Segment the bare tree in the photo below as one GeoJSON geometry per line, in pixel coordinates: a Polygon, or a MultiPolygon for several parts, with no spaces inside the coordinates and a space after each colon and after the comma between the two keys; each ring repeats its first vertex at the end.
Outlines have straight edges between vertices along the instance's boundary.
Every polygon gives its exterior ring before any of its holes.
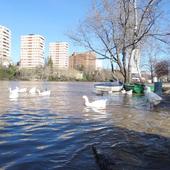
{"type": "Polygon", "coordinates": [[[95,52],[100,55],[101,59],[106,59],[110,60],[111,68],[114,74],[114,67],[118,66],[121,74],[124,78],[124,82],[130,82],[131,78],[132,60],[133,62],[136,52],[136,51],[140,50],[142,44],[146,41],[149,36],[156,36],[158,40],[158,33],[153,31],[157,31],[154,26],[158,19],[160,15],[158,8],[161,0],[144,0],[140,1],[134,0],[102,0],[93,2],[93,6],[89,15],[80,25],[77,31],[74,33],[69,34],[69,37],[75,42],[95,52]]]}
{"type": "Polygon", "coordinates": [[[159,79],[160,78],[163,76],[167,76],[168,79],[169,70],[167,69],[169,69],[168,60],[163,60],[159,62],[158,62],[155,67],[155,72],[159,79]]]}
{"type": "Polygon", "coordinates": [[[149,39],[146,44],[142,47],[143,51],[142,56],[143,54],[143,61],[141,65],[142,69],[148,73],[149,73],[150,79],[151,77],[152,82],[152,84],[154,80],[153,80],[156,75],[155,73],[155,69],[156,65],[160,60],[160,56],[162,56],[162,54],[165,54],[164,48],[160,46],[161,45],[153,40],[155,39],[149,39]]]}
{"type": "Polygon", "coordinates": [[[157,58],[154,54],[154,56],[150,55],[149,57],[148,64],[148,68],[150,72],[152,83],[154,82],[155,72],[155,67],[157,62],[157,58]]]}

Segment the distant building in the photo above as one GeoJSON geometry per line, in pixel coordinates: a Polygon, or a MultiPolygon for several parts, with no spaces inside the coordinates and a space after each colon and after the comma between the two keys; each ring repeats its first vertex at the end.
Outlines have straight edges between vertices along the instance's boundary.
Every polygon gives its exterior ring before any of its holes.
{"type": "Polygon", "coordinates": [[[53,42],[49,44],[49,56],[52,60],[53,64],[53,67],[60,69],[68,69],[68,65],[69,61],[68,56],[68,43],[66,42],[53,42]]]}
{"type": "Polygon", "coordinates": [[[79,53],[74,53],[70,56],[69,61],[69,68],[78,70],[83,71],[91,71],[96,70],[96,55],[95,53],[90,51],[91,52],[79,53]]]}
{"type": "Polygon", "coordinates": [[[101,70],[103,68],[102,61],[101,59],[96,59],[96,70],[101,70]]]}
{"type": "Polygon", "coordinates": [[[20,58],[20,67],[23,68],[33,68],[41,66],[44,66],[44,37],[43,37],[40,35],[31,34],[27,35],[21,36],[21,41],[20,58]]]}
{"type": "Polygon", "coordinates": [[[7,28],[3,26],[0,26],[0,64],[4,66],[8,67],[10,63],[10,59],[11,47],[11,31],[7,28]]]}

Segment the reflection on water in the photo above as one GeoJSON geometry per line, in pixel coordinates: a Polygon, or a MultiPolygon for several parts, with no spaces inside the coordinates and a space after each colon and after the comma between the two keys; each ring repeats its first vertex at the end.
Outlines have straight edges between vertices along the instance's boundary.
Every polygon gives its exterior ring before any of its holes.
{"type": "Polygon", "coordinates": [[[92,92],[93,84],[91,83],[48,82],[8,82],[2,81],[0,91],[0,149],[1,153],[0,160],[0,167],[10,169],[85,169],[94,170],[98,169],[91,150],[91,145],[99,143],[102,145],[112,145],[112,137],[119,139],[123,136],[118,131],[115,131],[115,127],[118,128],[162,135],[166,137],[170,137],[170,114],[168,110],[163,109],[159,109],[156,111],[150,112],[147,107],[144,97],[138,96],[126,96],[122,94],[115,94],[108,96],[95,96],[92,92]],[[25,87],[30,88],[35,86],[41,89],[51,89],[51,97],[30,97],[22,96],[16,101],[10,101],[8,97],[9,94],[8,89],[10,87],[15,88],[16,85],[21,88],[25,87]],[[108,103],[106,110],[100,110],[88,109],[84,107],[83,95],[87,95],[91,101],[103,98],[108,98],[108,103]]]}

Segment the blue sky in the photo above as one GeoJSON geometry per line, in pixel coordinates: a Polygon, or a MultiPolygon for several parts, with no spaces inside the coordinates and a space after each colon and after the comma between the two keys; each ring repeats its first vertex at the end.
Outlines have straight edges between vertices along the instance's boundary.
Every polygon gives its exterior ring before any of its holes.
{"type": "Polygon", "coordinates": [[[81,48],[74,46],[66,35],[67,31],[74,29],[83,18],[87,15],[91,2],[91,0],[0,0],[0,25],[6,26],[11,30],[12,34],[12,47],[11,56],[13,61],[15,62],[19,61],[20,51],[20,35],[26,35],[31,33],[35,34],[39,34],[45,37],[46,41],[45,42],[45,57],[49,56],[48,55],[48,46],[49,42],[62,41],[66,41],[70,44],[69,53],[70,54],[75,51],[86,50],[81,48]]]}
{"type": "MultiPolygon", "coordinates": [[[[75,51],[78,52],[87,50],[74,45],[67,36],[66,33],[71,30],[74,30],[78,25],[79,21],[81,21],[85,18],[89,11],[92,0],[0,0],[0,25],[6,26],[11,30],[12,34],[12,49],[11,53],[12,61],[17,62],[20,58],[20,36],[30,34],[39,34],[45,37],[45,59],[48,55],[48,46],[49,42],[61,41],[65,41],[69,43],[69,54],[75,51]]],[[[164,13],[170,14],[170,0],[163,0],[164,2],[162,6],[164,13]]],[[[164,26],[165,20],[168,24],[169,20],[169,14],[168,17],[162,19],[161,27],[164,26]]],[[[111,65],[104,61],[105,68],[111,65]]]]}

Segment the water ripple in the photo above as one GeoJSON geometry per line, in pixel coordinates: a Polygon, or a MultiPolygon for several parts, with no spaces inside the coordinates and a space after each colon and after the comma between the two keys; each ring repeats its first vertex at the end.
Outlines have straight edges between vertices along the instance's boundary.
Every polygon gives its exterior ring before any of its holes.
{"type": "Polygon", "coordinates": [[[109,101],[106,110],[100,110],[88,109],[84,107],[82,97],[84,94],[89,96],[90,100],[93,100],[103,98],[100,96],[95,96],[91,91],[93,84],[89,83],[82,83],[52,82],[48,83],[34,82],[4,82],[1,91],[3,92],[0,98],[0,152],[0,167],[3,169],[15,170],[22,169],[61,169],[65,170],[69,169],[80,169],[97,170],[99,169],[94,158],[91,148],[92,145],[99,144],[103,147],[108,147],[112,145],[114,141],[120,141],[127,140],[134,137],[130,137],[126,134],[134,134],[134,132],[151,133],[161,135],[166,137],[170,137],[170,114],[167,110],[152,112],[146,109],[146,104],[143,98],[135,96],[130,98],[121,95],[105,96],[109,101]],[[6,87],[11,86],[12,83],[18,84],[18,86],[31,88],[32,86],[47,87],[52,90],[52,96],[48,98],[40,98],[36,97],[28,98],[22,97],[17,100],[19,101],[8,101],[8,92],[6,87]]]}

